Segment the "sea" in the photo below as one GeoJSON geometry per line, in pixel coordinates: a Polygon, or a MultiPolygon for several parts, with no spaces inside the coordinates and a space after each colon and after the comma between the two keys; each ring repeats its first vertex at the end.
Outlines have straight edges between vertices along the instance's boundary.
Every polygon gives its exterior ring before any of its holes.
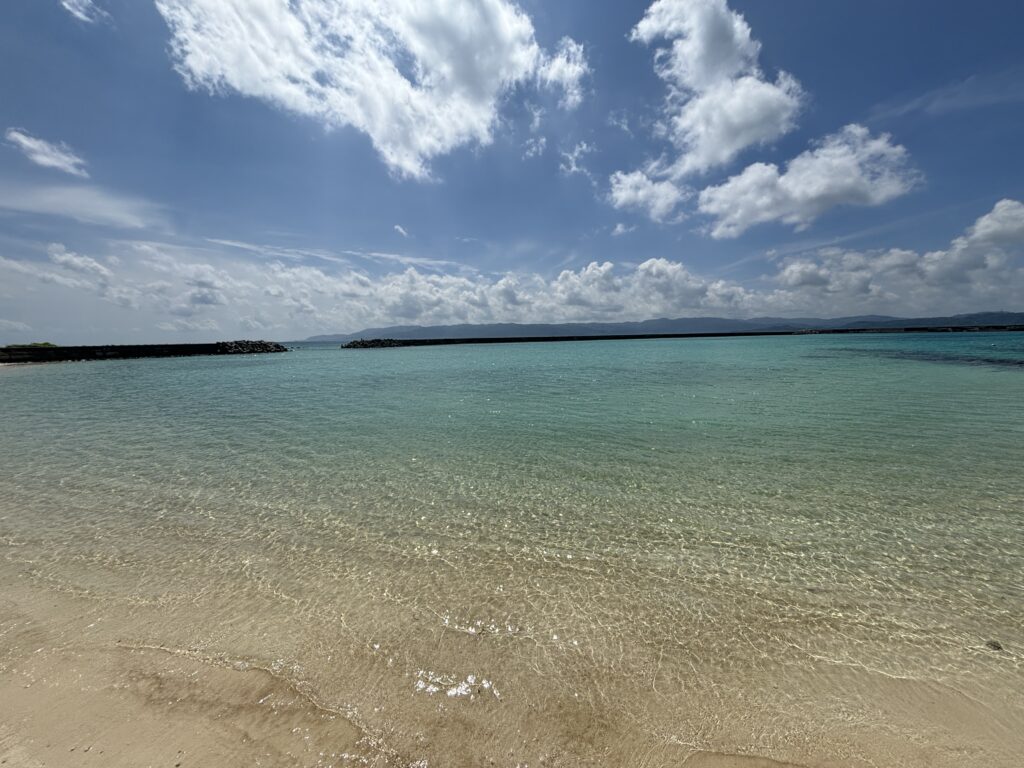
{"type": "MultiPolygon", "coordinates": [[[[165,649],[224,668],[266,670],[361,729],[381,765],[439,766],[1024,766],[1024,333],[884,333],[869,334],[504,344],[349,350],[330,344],[296,344],[288,353],[11,366],[0,369],[0,590],[89,606],[96,643],[165,649]]],[[[311,765],[356,765],[354,756],[321,753],[311,765]]]]}

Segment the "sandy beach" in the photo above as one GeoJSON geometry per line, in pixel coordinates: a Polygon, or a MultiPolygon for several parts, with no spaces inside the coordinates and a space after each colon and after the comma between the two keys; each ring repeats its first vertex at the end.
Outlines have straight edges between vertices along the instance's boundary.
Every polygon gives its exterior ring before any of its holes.
{"type": "Polygon", "coordinates": [[[0,480],[0,759],[11,765],[317,766],[629,768],[1016,768],[1024,748],[1021,667],[1020,428],[1024,423],[1014,367],[976,364],[976,346],[1016,361],[1010,336],[965,335],[938,340],[888,336],[842,342],[822,337],[441,348],[364,355],[327,349],[243,359],[191,358],[90,363],[5,370],[4,467],[0,480]]]}
{"type": "MultiPolygon", "coordinates": [[[[0,728],[0,764],[37,768],[187,766],[312,766],[323,768],[346,766],[425,768],[428,762],[400,754],[379,737],[370,736],[354,723],[355,714],[336,711],[317,701],[316,694],[283,678],[270,669],[193,653],[108,639],[113,628],[108,626],[99,631],[89,602],[61,595],[12,590],[5,583],[0,608],[0,633],[4,647],[0,663],[0,695],[5,713],[0,728]]],[[[672,753],[681,765],[696,768],[799,768],[796,764],[756,757],[700,752],[668,744],[655,765],[672,753]]],[[[455,759],[445,764],[470,766],[474,761],[455,759]]],[[[541,762],[558,766],[560,760],[541,762]]]]}
{"type": "MultiPolygon", "coordinates": [[[[249,661],[140,641],[130,611],[117,618],[90,598],[26,585],[6,572],[0,602],[0,695],[4,716],[0,725],[0,764],[31,768],[95,766],[231,766],[401,767],[501,765],[516,766],[684,766],[688,768],[862,768],[876,763],[845,753],[788,763],[753,754],[733,754],[698,748],[673,739],[653,740],[613,727],[614,740],[603,739],[569,714],[560,713],[563,736],[553,743],[548,733],[535,762],[522,762],[485,745],[463,751],[451,749],[445,738],[461,739],[459,720],[434,733],[423,731],[410,751],[407,736],[363,729],[358,711],[331,708],[314,688],[291,673],[249,661]]],[[[874,743],[848,745],[856,751],[890,755],[894,766],[964,765],[1012,766],[1012,759],[990,761],[981,757],[997,745],[1008,754],[1024,746],[1011,718],[976,699],[939,687],[923,691],[910,681],[879,682],[854,675],[847,690],[850,706],[863,706],[866,697],[891,714],[892,734],[873,726],[862,734],[874,743]],[[921,718],[945,732],[947,743],[931,747],[902,743],[895,733],[921,718]],[[961,744],[963,762],[950,763],[949,744],[961,744]]],[[[728,728],[723,731],[739,743],[751,737],[728,728]]],[[[778,734],[798,746],[799,734],[778,734]]],[[[527,730],[520,743],[536,742],[527,730]]]]}
{"type": "Polygon", "coordinates": [[[204,658],[188,653],[109,640],[110,627],[98,634],[91,606],[63,596],[22,593],[15,597],[5,583],[0,608],[0,634],[4,641],[0,662],[0,698],[4,715],[0,724],[0,764],[30,768],[45,766],[323,766],[402,764],[389,762],[387,750],[367,739],[350,720],[316,702],[315,698],[267,669],[204,658]]]}

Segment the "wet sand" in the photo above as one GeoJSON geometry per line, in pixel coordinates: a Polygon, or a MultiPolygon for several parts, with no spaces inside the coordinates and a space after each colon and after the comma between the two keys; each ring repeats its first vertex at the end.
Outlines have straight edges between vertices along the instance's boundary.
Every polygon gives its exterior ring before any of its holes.
{"type": "MultiPolygon", "coordinates": [[[[870,765],[849,755],[823,756],[815,761],[787,762],[753,754],[727,754],[674,741],[631,740],[620,724],[606,723],[615,744],[601,738],[602,724],[577,721],[567,712],[561,727],[567,735],[561,746],[525,763],[492,755],[480,763],[481,751],[450,750],[444,731],[420,734],[421,749],[402,754],[383,733],[372,734],[360,727],[358,712],[332,708],[310,687],[266,666],[136,640],[130,614],[115,619],[95,609],[94,600],[8,581],[0,589],[0,710],[0,764],[15,766],[143,766],[399,766],[403,767],[501,765],[683,766],[687,768],[831,768],[870,765]],[[573,742],[587,754],[574,752],[573,742]]],[[[925,717],[962,743],[961,766],[987,765],[979,745],[1001,743],[1012,752],[1011,725],[971,700],[938,690],[923,695],[911,682],[896,681],[884,691],[890,728],[874,729],[875,748],[893,755],[892,765],[948,764],[949,752],[930,754],[927,747],[898,743],[902,717],[925,717]]],[[[851,676],[845,689],[852,702],[864,700],[870,680],[851,676]]],[[[780,741],[800,743],[800,733],[779,734],[780,741]]],[[[452,743],[461,734],[458,718],[448,732],[452,743]]],[[[735,728],[736,744],[744,740],[742,728],[735,728]]]]}
{"type": "Polygon", "coordinates": [[[91,636],[88,612],[78,611],[63,597],[28,602],[23,592],[19,601],[0,600],[0,635],[4,647],[0,663],[0,764],[30,768],[42,766],[257,766],[381,766],[395,764],[385,746],[373,742],[342,714],[320,705],[313,696],[263,668],[202,660],[191,654],[118,642],[102,642],[91,636]]]}

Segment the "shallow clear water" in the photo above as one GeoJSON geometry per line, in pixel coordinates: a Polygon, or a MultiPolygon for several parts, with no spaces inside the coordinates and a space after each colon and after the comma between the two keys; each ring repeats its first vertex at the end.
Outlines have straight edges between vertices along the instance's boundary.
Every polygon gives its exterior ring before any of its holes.
{"type": "Polygon", "coordinates": [[[10,368],[0,371],[0,575],[80,598],[130,620],[131,642],[177,648],[214,660],[269,666],[350,716],[397,754],[438,764],[676,765],[691,751],[738,752],[815,765],[1013,765],[1024,723],[1024,473],[1024,333],[826,336],[467,346],[350,351],[313,345],[282,355],[98,362],[10,368]]]}

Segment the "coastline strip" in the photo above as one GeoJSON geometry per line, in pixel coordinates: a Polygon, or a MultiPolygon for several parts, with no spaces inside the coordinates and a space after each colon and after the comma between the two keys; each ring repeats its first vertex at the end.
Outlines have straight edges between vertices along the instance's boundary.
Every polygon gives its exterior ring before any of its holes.
{"type": "Polygon", "coordinates": [[[771,331],[707,332],[654,334],[612,334],[590,335],[501,337],[479,337],[412,339],[379,338],[375,339],[356,339],[341,345],[341,349],[356,349],[473,344],[537,343],[583,341],[674,339],[743,337],[763,337],[840,334],[871,334],[982,332],[1024,332],[1024,325],[988,325],[984,326],[927,326],[892,328],[860,328],[814,329],[771,331]]]}
{"type": "Polygon", "coordinates": [[[171,357],[207,355],[256,354],[286,352],[287,348],[275,342],[241,340],[235,341],[195,344],[106,345],[96,346],[16,346],[0,347],[0,364],[11,363],[35,363],[122,359],[171,357]]]}

